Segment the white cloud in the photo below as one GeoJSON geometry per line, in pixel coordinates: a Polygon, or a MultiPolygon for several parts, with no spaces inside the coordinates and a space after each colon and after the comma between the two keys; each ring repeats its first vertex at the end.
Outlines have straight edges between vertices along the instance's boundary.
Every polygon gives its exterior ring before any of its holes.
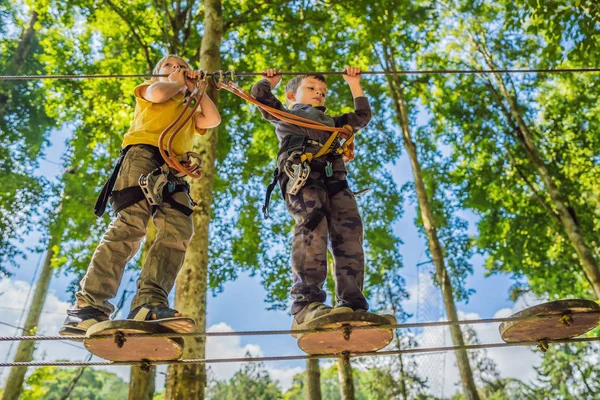
{"type": "MultiPolygon", "coordinates": [[[[0,300],[2,315],[0,321],[13,325],[23,326],[26,316],[20,321],[22,308],[28,307],[27,300],[30,285],[25,282],[5,279],[0,282],[0,300]]],[[[46,341],[38,343],[34,356],[35,360],[56,360],[60,359],[83,360],[87,353],[81,344],[67,341],[46,341]]],[[[69,306],[68,303],[60,301],[54,292],[50,289],[39,322],[38,335],[56,335],[66,316],[66,311],[69,306]]],[[[12,361],[19,342],[0,342],[0,353],[5,361],[12,361]]],[[[21,336],[22,330],[0,324],[0,335],[7,336],[21,336]]],[[[9,368],[0,368],[0,385],[4,385],[9,373],[9,368]]],[[[33,297],[33,293],[28,297],[33,297]]],[[[32,372],[32,368],[28,372],[32,372]]]]}
{"type": "MultiPolygon", "coordinates": [[[[2,315],[0,321],[6,324],[23,326],[24,322],[19,322],[23,307],[28,307],[27,301],[29,286],[28,282],[5,279],[0,282],[0,300],[2,315]]],[[[244,358],[248,352],[253,357],[265,355],[259,345],[251,344],[242,345],[240,336],[227,336],[223,337],[211,337],[207,339],[206,358],[244,358]]],[[[34,360],[84,360],[88,353],[80,343],[65,341],[44,341],[39,343],[34,355],[34,360]]],[[[70,307],[69,303],[59,300],[54,292],[50,290],[47,297],[40,320],[38,334],[43,335],[57,335],[66,315],[66,310],[70,307]]],[[[265,366],[271,377],[279,382],[279,386],[285,391],[291,386],[293,376],[301,372],[304,368],[296,367],[291,368],[283,366],[275,367],[271,364],[265,366]]],[[[218,363],[210,365],[216,378],[222,380],[231,378],[236,371],[240,369],[242,363],[218,363]]],[[[12,361],[19,342],[14,342],[11,348],[10,342],[0,342],[0,353],[5,361],[12,361]]],[[[125,381],[129,382],[130,367],[97,367],[116,374],[125,381]]],[[[0,336],[20,336],[22,332],[12,327],[0,324],[0,336]]],[[[232,328],[223,322],[207,328],[209,332],[233,332],[232,328]]],[[[159,366],[157,377],[157,387],[160,391],[164,386],[166,366],[159,366]]],[[[0,386],[4,385],[9,373],[9,368],[0,368],[0,386]]],[[[104,361],[95,356],[92,361],[104,361]]],[[[33,369],[27,370],[30,374],[33,369]]]]}
{"type": "MultiPolygon", "coordinates": [[[[220,358],[243,358],[249,353],[251,357],[260,357],[264,356],[262,349],[257,344],[247,344],[242,346],[240,336],[226,336],[222,337],[210,337],[207,339],[206,352],[207,359],[220,358]]],[[[274,367],[272,363],[267,363],[265,367],[272,379],[277,380],[283,391],[286,391],[292,384],[293,376],[303,371],[305,368],[297,367],[290,368],[283,366],[279,368],[274,367]]],[[[221,380],[229,379],[242,367],[242,363],[216,363],[210,365],[216,379],[221,380]]],[[[209,332],[235,332],[230,326],[223,322],[218,324],[210,326],[207,330],[209,332]]]]}

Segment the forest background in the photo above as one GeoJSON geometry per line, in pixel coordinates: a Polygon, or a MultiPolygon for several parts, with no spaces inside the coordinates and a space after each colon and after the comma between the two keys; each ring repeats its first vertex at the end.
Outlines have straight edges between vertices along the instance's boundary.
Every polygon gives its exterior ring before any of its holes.
{"type": "MultiPolygon", "coordinates": [[[[450,318],[498,318],[543,301],[572,297],[597,300],[600,293],[599,251],[600,247],[600,154],[598,73],[506,74],[368,75],[362,81],[374,112],[373,122],[357,136],[357,158],[349,166],[352,189],[372,188],[358,199],[366,226],[367,292],[373,310],[395,313],[399,321],[450,318]]],[[[379,2],[353,1],[127,1],[0,1],[0,73],[4,75],[87,74],[129,74],[149,72],[161,55],[179,53],[197,68],[258,72],[270,66],[290,71],[341,71],[345,65],[357,65],[366,70],[501,69],[598,67],[599,62],[600,10],[592,0],[441,1],[393,0],[379,2]]],[[[0,81],[0,274],[1,334],[56,333],[91,254],[110,218],[95,218],[92,211],[96,195],[117,156],[122,138],[131,121],[134,102],[131,92],[140,79],[0,81]]],[[[272,128],[254,108],[228,93],[212,90],[208,93],[218,102],[224,122],[195,144],[205,161],[205,178],[193,184],[196,230],[173,301],[180,310],[200,320],[199,329],[234,331],[288,328],[289,246],[291,222],[276,190],[271,220],[262,220],[260,208],[278,145],[272,128]]],[[[532,349],[516,348],[464,353],[355,361],[349,371],[332,362],[321,362],[319,385],[322,398],[592,398],[600,392],[597,345],[555,347],[543,357],[532,349]]],[[[169,398],[197,397],[226,398],[257,390],[266,398],[300,398],[314,388],[314,367],[303,362],[280,362],[250,367],[232,364],[192,369],[193,385],[180,369],[159,368],[143,378],[128,368],[88,369],[77,379],[78,369],[3,369],[4,398],[60,398],[68,389],[72,398],[133,396],[135,381],[153,387],[144,395],[169,398]]],[[[292,337],[233,337],[187,344],[186,359],[300,354],[292,337]]],[[[399,331],[394,348],[499,341],[496,324],[450,331],[445,329],[399,331]]],[[[85,359],[86,353],[78,344],[63,342],[26,347],[1,343],[0,354],[6,359],[85,359]]],[[[351,96],[341,77],[330,76],[327,105],[331,114],[352,110],[351,96]]],[[[120,316],[126,315],[140,261],[152,238],[150,233],[140,255],[130,265],[116,300],[123,299],[120,316]]],[[[238,78],[238,83],[248,90],[256,78],[238,78]]]]}

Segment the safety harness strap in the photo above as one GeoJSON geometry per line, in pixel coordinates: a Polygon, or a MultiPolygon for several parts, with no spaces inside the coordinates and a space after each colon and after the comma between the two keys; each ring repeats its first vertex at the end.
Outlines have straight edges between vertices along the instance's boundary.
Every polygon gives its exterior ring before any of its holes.
{"type": "Polygon", "coordinates": [[[128,146],[120,150],[120,156],[111,175],[104,185],[94,207],[94,213],[97,217],[101,217],[104,213],[110,196],[115,184],[120,169],[124,158],[127,152],[132,146],[128,146]]]}
{"type": "MultiPolygon", "coordinates": [[[[146,199],[146,198],[140,186],[133,186],[117,191],[113,191],[110,200],[111,206],[116,213],[141,201],[146,199]]],[[[171,205],[171,207],[181,212],[187,216],[189,216],[193,213],[192,209],[182,204],[175,201],[172,197],[173,194],[179,192],[184,192],[189,194],[189,184],[185,183],[176,185],[174,190],[170,193],[165,186],[163,201],[171,205]]]]}
{"type": "Polygon", "coordinates": [[[270,199],[272,192],[277,184],[279,176],[279,168],[275,168],[273,175],[273,178],[270,184],[268,185],[263,206],[262,205],[262,210],[264,218],[264,219],[268,219],[269,217],[269,209],[270,199]]]}
{"type": "MultiPolygon", "coordinates": [[[[345,189],[349,187],[347,180],[340,181],[336,181],[330,184],[330,181],[326,180],[324,182],[321,180],[315,180],[311,179],[306,183],[305,187],[318,187],[322,188],[327,191],[328,195],[330,199],[345,189]]],[[[307,216],[307,220],[304,226],[312,232],[320,223],[324,217],[328,216],[326,212],[320,208],[314,210],[307,216]]]]}

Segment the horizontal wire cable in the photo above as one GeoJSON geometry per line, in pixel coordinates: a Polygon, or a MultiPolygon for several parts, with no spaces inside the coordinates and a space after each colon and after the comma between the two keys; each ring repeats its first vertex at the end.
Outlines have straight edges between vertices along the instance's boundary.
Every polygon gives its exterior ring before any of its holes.
{"type": "MultiPolygon", "coordinates": [[[[528,320],[559,319],[564,316],[561,314],[542,314],[530,316],[516,316],[500,318],[479,319],[452,321],[422,322],[413,323],[368,325],[364,326],[352,326],[350,330],[395,329],[402,329],[436,327],[480,324],[524,321],[528,320]]],[[[213,332],[165,333],[122,333],[123,337],[212,337],[237,336],[288,335],[340,331],[345,330],[344,326],[338,327],[291,330],[265,330],[230,332],[213,332]]],[[[50,341],[63,340],[67,339],[76,341],[91,340],[98,340],[114,338],[114,334],[108,335],[95,335],[90,337],[78,336],[10,336],[0,337],[0,342],[5,341],[42,341],[46,340],[50,341]]],[[[596,315],[600,314],[600,309],[594,311],[574,312],[565,314],[572,317],[579,315],[596,315]]]]}
{"type": "MultiPolygon", "coordinates": [[[[473,69],[469,70],[449,69],[422,70],[378,71],[363,71],[359,73],[362,75],[445,75],[468,74],[490,74],[494,73],[507,74],[553,73],[589,73],[600,72],[600,68],[559,68],[555,69],[485,69],[479,70],[473,69]]],[[[167,77],[170,75],[164,74],[149,74],[89,74],[79,75],[75,74],[55,75],[0,75],[0,80],[11,81],[21,80],[64,79],[113,79],[167,77]]],[[[280,72],[276,75],[344,75],[345,71],[301,71],[299,72],[280,72]]],[[[264,76],[263,72],[234,72],[236,77],[264,76]]],[[[208,73],[209,76],[214,73],[208,73]]]]}
{"type": "MultiPolygon", "coordinates": [[[[417,348],[398,350],[358,353],[307,355],[275,356],[235,358],[211,359],[194,359],[174,360],[152,361],[145,360],[139,361],[107,361],[103,362],[81,361],[45,361],[11,362],[0,363],[0,367],[33,367],[56,366],[108,366],[131,365],[149,366],[156,365],[180,365],[254,362],[283,361],[315,359],[347,358],[366,357],[377,357],[399,355],[417,354],[466,350],[487,349],[492,348],[515,347],[537,346],[540,341],[519,341],[521,342],[499,343],[494,343],[470,345],[423,348],[417,348]]],[[[545,343],[576,343],[600,341],[600,337],[586,337],[582,338],[546,340],[545,343]]]]}

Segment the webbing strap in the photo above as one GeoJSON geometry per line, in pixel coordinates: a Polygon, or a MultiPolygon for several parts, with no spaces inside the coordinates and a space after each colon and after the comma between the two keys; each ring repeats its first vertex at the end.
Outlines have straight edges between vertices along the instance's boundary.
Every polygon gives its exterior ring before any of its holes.
{"type": "Polygon", "coordinates": [[[269,217],[269,209],[270,199],[272,192],[277,184],[278,179],[279,175],[279,168],[275,168],[272,181],[271,182],[268,186],[267,189],[265,197],[265,201],[262,207],[262,210],[264,219],[268,219],[269,217]]]}
{"type": "Polygon", "coordinates": [[[94,207],[94,213],[97,217],[101,217],[104,213],[111,194],[113,190],[120,169],[123,161],[127,152],[132,146],[128,146],[120,150],[120,156],[115,166],[111,175],[104,185],[99,196],[98,197],[94,207]]]}
{"type": "Polygon", "coordinates": [[[300,162],[308,161],[310,163],[314,159],[318,158],[329,153],[333,152],[337,154],[341,154],[345,152],[354,139],[354,133],[353,129],[350,125],[346,125],[342,128],[349,130],[351,133],[345,142],[337,149],[333,150],[335,140],[339,137],[340,131],[336,131],[332,133],[328,139],[319,150],[315,153],[311,153],[307,152],[300,155],[300,162]]]}
{"type": "MultiPolygon", "coordinates": [[[[143,200],[147,200],[140,186],[132,186],[118,191],[113,191],[110,198],[111,206],[116,214],[117,213],[126,208],[143,200]]],[[[175,193],[182,192],[189,193],[189,188],[187,184],[176,185],[173,192],[165,191],[165,195],[163,201],[169,204],[174,209],[183,213],[184,215],[189,216],[193,213],[193,209],[175,201],[171,196],[175,193]]]]}

